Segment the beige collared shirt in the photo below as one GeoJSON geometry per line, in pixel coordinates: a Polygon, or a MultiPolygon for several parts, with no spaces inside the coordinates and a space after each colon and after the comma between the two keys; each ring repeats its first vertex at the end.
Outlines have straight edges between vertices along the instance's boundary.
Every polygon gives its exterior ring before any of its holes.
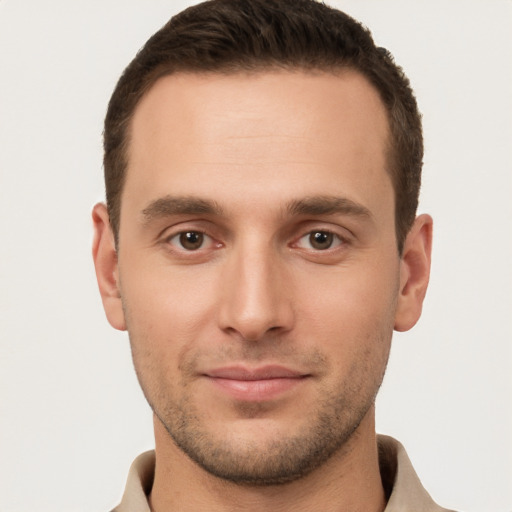
{"type": "MultiPolygon", "coordinates": [[[[451,512],[436,504],[424,488],[415,472],[404,448],[399,442],[388,436],[378,435],[379,459],[382,481],[390,496],[384,512],[451,512]]],[[[153,480],[155,463],[155,456],[154,451],[148,451],[137,457],[131,466],[124,494],[121,503],[111,512],[151,512],[147,496],[151,488],[153,480]]]]}

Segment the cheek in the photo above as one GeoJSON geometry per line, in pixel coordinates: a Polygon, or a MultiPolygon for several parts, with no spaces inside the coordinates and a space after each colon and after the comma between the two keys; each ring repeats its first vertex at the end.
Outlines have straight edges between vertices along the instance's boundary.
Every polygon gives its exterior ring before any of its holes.
{"type": "Polygon", "coordinates": [[[301,285],[306,292],[300,294],[302,298],[297,313],[302,332],[308,332],[308,339],[322,340],[323,348],[337,355],[331,359],[339,365],[347,367],[355,359],[386,359],[393,330],[395,312],[397,302],[399,267],[397,263],[393,265],[372,268],[368,265],[341,267],[335,272],[311,272],[305,276],[301,285]]]}
{"type": "Polygon", "coordinates": [[[121,266],[121,292],[134,363],[142,387],[155,389],[159,382],[171,382],[178,379],[180,374],[180,366],[199,339],[204,339],[204,332],[211,332],[211,325],[214,317],[213,306],[215,285],[205,272],[197,271],[193,273],[159,263],[153,264],[146,262],[138,266],[132,261],[125,261],[125,267],[121,266]]]}
{"type": "Polygon", "coordinates": [[[121,287],[125,306],[129,309],[134,327],[144,326],[146,332],[169,336],[200,327],[208,317],[212,306],[215,302],[214,297],[215,284],[212,280],[211,273],[197,268],[192,273],[189,267],[181,268],[158,262],[153,265],[149,261],[137,268],[132,266],[126,276],[121,274],[121,287]]]}
{"type": "Polygon", "coordinates": [[[348,327],[375,321],[387,318],[394,314],[399,286],[399,261],[391,262],[387,265],[382,258],[377,265],[372,266],[363,262],[354,265],[340,266],[336,269],[319,267],[296,275],[297,286],[301,289],[300,293],[295,293],[296,297],[301,297],[300,305],[302,313],[313,318],[324,319],[326,326],[331,325],[337,329],[341,326],[348,327]]]}

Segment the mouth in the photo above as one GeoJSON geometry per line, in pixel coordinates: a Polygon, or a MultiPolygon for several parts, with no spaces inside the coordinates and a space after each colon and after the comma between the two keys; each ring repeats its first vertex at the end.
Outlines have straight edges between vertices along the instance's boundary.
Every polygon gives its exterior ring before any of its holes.
{"type": "Polygon", "coordinates": [[[219,391],[237,400],[257,402],[265,401],[275,399],[299,386],[312,375],[303,373],[282,366],[272,365],[255,368],[248,368],[244,366],[233,366],[214,369],[207,372],[204,375],[219,391]]]}

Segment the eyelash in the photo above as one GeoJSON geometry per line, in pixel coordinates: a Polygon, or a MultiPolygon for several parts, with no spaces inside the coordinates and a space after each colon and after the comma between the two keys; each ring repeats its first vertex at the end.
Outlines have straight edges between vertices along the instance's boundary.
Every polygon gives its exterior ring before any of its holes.
{"type": "Polygon", "coordinates": [[[307,239],[310,246],[309,248],[303,248],[307,250],[312,249],[316,252],[326,252],[331,250],[335,250],[339,247],[347,244],[347,239],[330,230],[326,229],[314,229],[302,235],[294,245],[301,248],[300,245],[301,241],[307,239]],[[311,247],[315,241],[311,239],[315,235],[320,235],[324,237],[327,236],[328,241],[330,241],[328,247],[324,248],[319,248],[311,247]]]}
{"type": "MultiPolygon", "coordinates": [[[[189,229],[191,230],[183,230],[165,238],[166,243],[183,251],[192,253],[204,248],[203,247],[204,244],[208,239],[210,244],[215,243],[214,239],[203,231],[199,230],[189,229]],[[198,236],[202,239],[200,246],[194,249],[185,247],[182,237],[192,234],[198,236]],[[180,247],[177,247],[177,245],[173,244],[173,240],[176,240],[180,247]]],[[[216,247],[221,247],[222,244],[216,243],[216,247]]]]}
{"type": "MultiPolygon", "coordinates": [[[[223,247],[222,243],[218,242],[204,231],[195,229],[182,230],[164,238],[164,242],[174,250],[192,255],[194,253],[203,254],[204,250],[210,248],[216,249],[223,247]],[[186,237],[191,234],[191,247],[184,246],[187,242],[186,237]],[[193,247],[195,241],[193,237],[198,237],[200,242],[197,247],[193,247]]],[[[348,240],[340,235],[328,229],[312,229],[300,236],[291,246],[306,251],[311,251],[318,254],[325,253],[330,253],[348,244],[348,240]],[[322,243],[328,241],[328,246],[323,248],[318,247],[314,247],[314,242],[322,243]],[[317,240],[313,239],[316,235],[317,240]],[[304,242],[308,245],[306,248],[304,242]]]]}

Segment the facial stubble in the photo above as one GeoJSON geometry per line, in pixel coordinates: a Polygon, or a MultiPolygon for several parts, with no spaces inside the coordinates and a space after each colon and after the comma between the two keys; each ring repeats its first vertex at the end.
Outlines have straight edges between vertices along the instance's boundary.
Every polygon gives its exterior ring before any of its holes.
{"type": "MultiPolygon", "coordinates": [[[[350,441],[373,404],[384,375],[388,353],[388,349],[381,359],[369,350],[361,353],[359,359],[353,362],[343,381],[336,389],[320,391],[321,399],[304,415],[302,425],[292,434],[287,430],[262,441],[258,438],[235,439],[226,427],[220,435],[208,427],[207,421],[202,416],[189,391],[193,386],[193,381],[182,377],[180,398],[170,397],[165,385],[165,379],[154,381],[147,371],[139,371],[140,357],[132,341],[132,349],[136,371],[148,403],[176,446],[205,471],[221,479],[245,486],[268,486],[284,484],[302,478],[326,462],[335,454],[342,454],[350,449],[350,441]]],[[[272,407],[264,403],[248,403],[240,402],[233,406],[241,421],[264,422],[266,414],[272,418],[272,407]]],[[[374,351],[390,346],[387,331],[369,345],[374,351]]],[[[315,360],[328,364],[320,353],[312,353],[303,359],[308,361],[315,360]]],[[[194,372],[185,370],[195,366],[191,364],[180,365],[180,370],[188,377],[194,372]]]]}

